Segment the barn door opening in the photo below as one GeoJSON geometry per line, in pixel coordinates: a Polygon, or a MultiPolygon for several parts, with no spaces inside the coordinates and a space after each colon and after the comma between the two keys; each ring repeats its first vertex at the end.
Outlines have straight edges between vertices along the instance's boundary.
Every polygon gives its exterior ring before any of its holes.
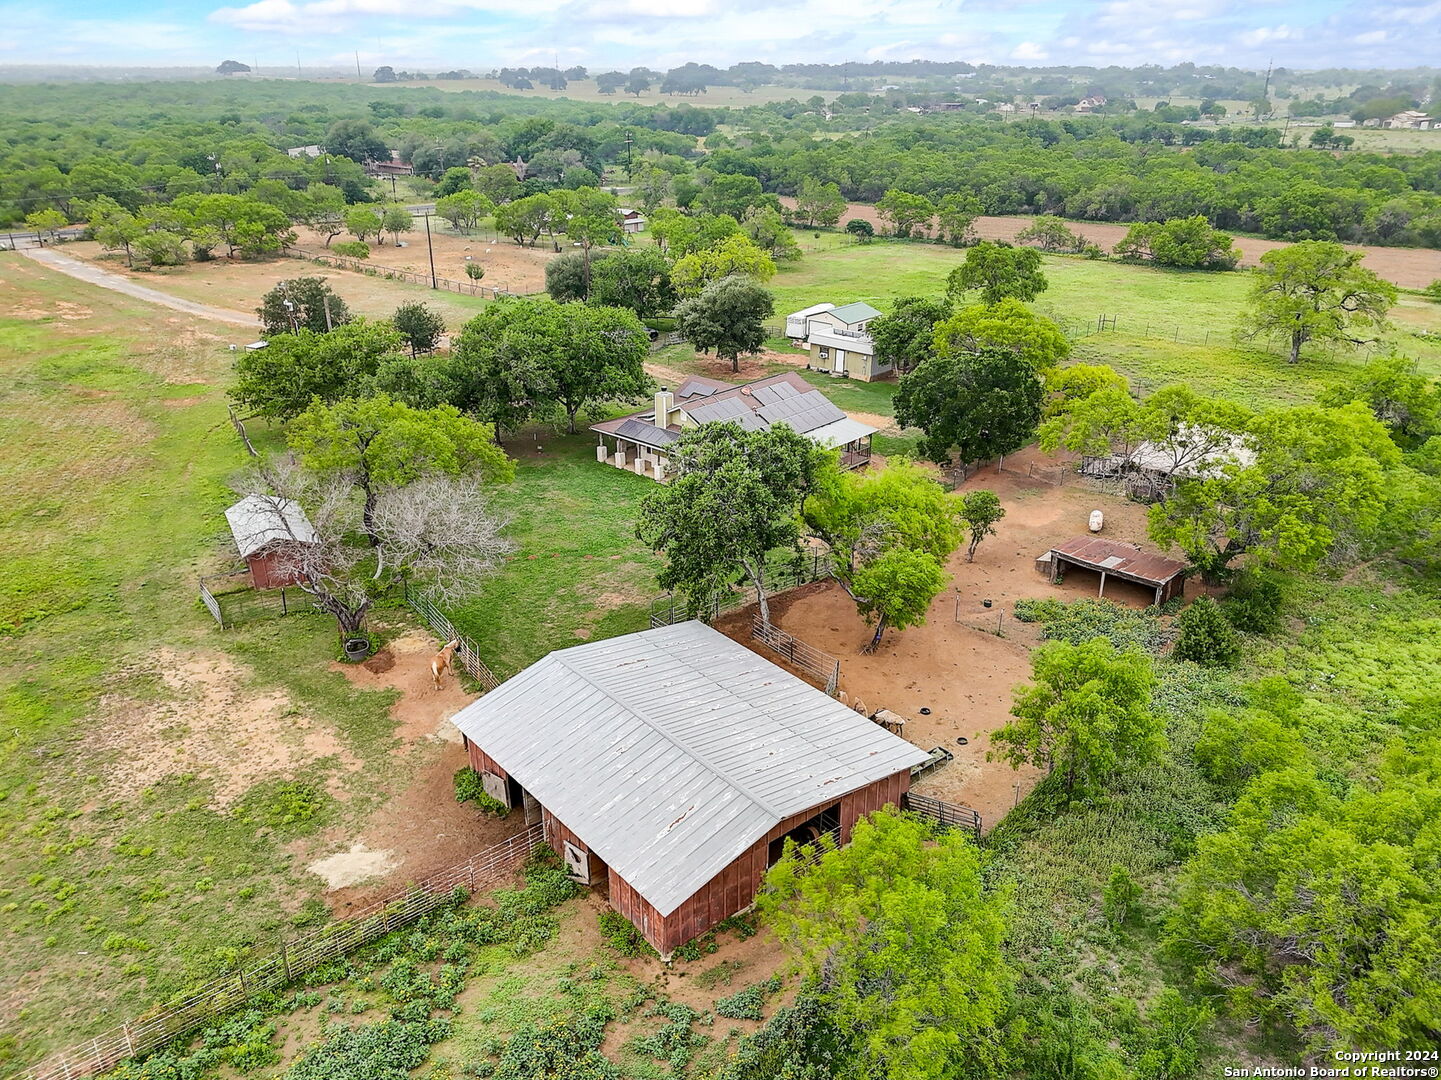
{"type": "Polygon", "coordinates": [[[786,840],[790,839],[802,846],[815,843],[823,835],[833,833],[838,842],[840,825],[839,802],[823,809],[785,834],[770,842],[768,853],[768,867],[779,861],[783,854],[786,840]]]}

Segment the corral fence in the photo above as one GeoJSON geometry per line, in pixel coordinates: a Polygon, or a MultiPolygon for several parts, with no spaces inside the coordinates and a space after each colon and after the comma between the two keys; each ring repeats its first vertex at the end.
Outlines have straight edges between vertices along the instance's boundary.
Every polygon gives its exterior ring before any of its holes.
{"type": "Polygon", "coordinates": [[[146,1054],[241,1006],[257,993],[279,989],[323,964],[408,925],[462,896],[467,896],[506,877],[544,843],[543,827],[537,824],[461,863],[436,873],[342,921],[332,923],[298,939],[281,944],[276,952],[208,983],[191,994],[52,1057],[29,1070],[14,1074],[10,1080],[71,1080],[107,1071],[125,1060],[146,1054]]]}
{"type": "MultiPolygon", "coordinates": [[[[693,610],[681,599],[670,593],[659,596],[652,602],[649,623],[652,628],[695,619],[711,623],[724,614],[744,607],[757,599],[754,588],[747,583],[746,587],[717,592],[693,610]]],[[[767,563],[761,572],[765,595],[769,598],[797,587],[832,576],[830,552],[813,551],[793,558],[775,559],[767,563]]]]}
{"type": "Polygon", "coordinates": [[[243,623],[288,615],[294,608],[297,612],[315,609],[312,603],[308,607],[304,596],[297,598],[293,589],[256,589],[247,569],[239,569],[232,572],[201,577],[199,584],[200,600],[222,629],[232,628],[243,623]]]}
{"type": "Polygon", "coordinates": [[[479,651],[473,642],[459,633],[453,624],[432,601],[407,589],[405,598],[413,610],[428,623],[432,630],[447,642],[454,640],[459,642],[455,656],[456,661],[486,690],[495,689],[501,682],[481,658],[479,651]]]}
{"type": "Polygon", "coordinates": [[[839,659],[803,641],[772,623],[767,622],[757,613],[752,624],[751,636],[769,648],[789,664],[823,685],[826,693],[834,697],[839,691],[840,665],[839,659]]]}
{"type": "Polygon", "coordinates": [[[920,817],[928,819],[943,828],[957,828],[969,831],[978,845],[982,838],[983,823],[981,815],[971,808],[950,803],[914,792],[907,792],[904,798],[906,809],[920,817]]]}
{"type": "Polygon", "coordinates": [[[465,295],[498,298],[512,294],[506,288],[482,285],[477,281],[453,279],[432,274],[385,266],[328,251],[313,251],[296,247],[286,249],[285,254],[321,265],[325,265],[391,280],[398,280],[465,295]]]}
{"type": "Polygon", "coordinates": [[[1061,487],[1076,474],[1074,468],[1071,464],[1047,465],[1032,461],[1025,465],[1015,464],[1002,459],[997,464],[998,471],[1061,487]]]}

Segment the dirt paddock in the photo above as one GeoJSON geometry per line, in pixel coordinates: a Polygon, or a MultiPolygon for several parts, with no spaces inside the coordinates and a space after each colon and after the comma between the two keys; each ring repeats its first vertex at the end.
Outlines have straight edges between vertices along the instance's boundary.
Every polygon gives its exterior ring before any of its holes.
{"type": "MultiPolygon", "coordinates": [[[[1036,557],[1058,542],[1086,533],[1089,513],[1100,507],[1106,515],[1103,537],[1154,547],[1145,540],[1145,508],[1077,486],[1055,487],[989,467],[971,477],[962,489],[988,489],[999,495],[1007,512],[995,534],[982,543],[972,564],[958,551],[947,564],[952,583],[934,602],[924,625],[887,633],[875,654],[859,652],[872,636],[849,596],[834,582],[821,582],[778,597],[771,604],[773,622],[803,641],[841,659],[841,690],[868,713],[884,707],[906,717],[905,738],[927,750],[942,745],[956,756],[917,781],[915,791],[977,810],[989,830],[1037,783],[1040,772],[986,761],[990,733],[1007,722],[1014,688],[1030,677],[1030,652],[1040,641],[1036,626],[1013,619],[1014,601],[1023,598],[1077,599],[1097,595],[1098,575],[1069,572],[1063,584],[1053,585],[1035,567],[1036,557]]],[[[748,645],[753,606],[717,621],[717,628],[748,645]]],[[[1141,609],[1152,601],[1149,591],[1107,582],[1107,598],[1141,609]]],[[[778,660],[766,648],[752,645],[769,659],[778,660]]]]}

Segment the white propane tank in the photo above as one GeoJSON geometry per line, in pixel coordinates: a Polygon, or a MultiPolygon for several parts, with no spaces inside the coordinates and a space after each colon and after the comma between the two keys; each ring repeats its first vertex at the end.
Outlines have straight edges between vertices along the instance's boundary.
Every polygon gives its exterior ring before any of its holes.
{"type": "Polygon", "coordinates": [[[1103,527],[1103,513],[1099,508],[1092,511],[1089,517],[1089,530],[1093,533],[1099,533],[1103,527]]]}

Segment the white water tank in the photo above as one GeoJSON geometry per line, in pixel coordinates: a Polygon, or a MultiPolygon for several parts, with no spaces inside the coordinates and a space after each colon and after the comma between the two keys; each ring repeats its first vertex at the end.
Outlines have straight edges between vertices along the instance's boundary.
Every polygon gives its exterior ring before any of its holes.
{"type": "Polygon", "coordinates": [[[1093,533],[1099,533],[1103,527],[1103,512],[1099,509],[1094,509],[1089,516],[1089,530],[1093,533]]]}

